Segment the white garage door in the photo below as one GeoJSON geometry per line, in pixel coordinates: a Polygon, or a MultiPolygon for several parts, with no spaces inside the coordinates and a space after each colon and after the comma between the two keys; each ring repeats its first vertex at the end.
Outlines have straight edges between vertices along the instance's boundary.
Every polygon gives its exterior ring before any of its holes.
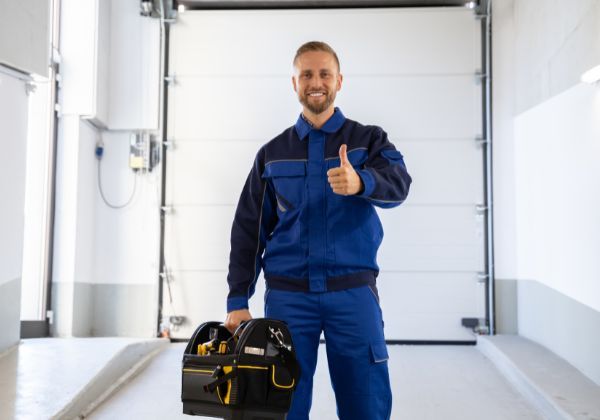
{"type": "MultiPolygon", "coordinates": [[[[291,87],[292,58],[297,47],[308,40],[325,40],[337,50],[345,79],[337,103],[348,118],[382,126],[403,155],[414,182],[409,199],[399,208],[379,211],[386,234],[378,258],[381,271],[378,279],[388,340],[470,340],[473,334],[461,326],[461,317],[485,317],[485,291],[476,274],[484,269],[484,219],[477,216],[476,205],[483,202],[483,155],[474,138],[481,134],[481,88],[473,74],[480,66],[480,27],[471,10],[451,9],[263,10],[257,11],[189,11],[179,15],[177,23],[171,26],[169,72],[177,81],[168,90],[168,137],[176,144],[168,153],[167,202],[175,210],[166,217],[165,260],[171,275],[172,306],[165,289],[164,314],[186,315],[187,321],[173,336],[188,338],[196,325],[206,320],[224,320],[230,231],[237,200],[258,147],[294,123],[301,109],[291,87]]],[[[262,275],[250,308],[254,316],[262,316],[264,283],[262,275]]]]}

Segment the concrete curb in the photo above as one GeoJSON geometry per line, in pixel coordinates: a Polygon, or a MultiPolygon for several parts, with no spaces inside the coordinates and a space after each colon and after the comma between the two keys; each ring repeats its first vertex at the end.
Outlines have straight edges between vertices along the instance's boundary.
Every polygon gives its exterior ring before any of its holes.
{"type": "Polygon", "coordinates": [[[476,348],[484,354],[497,368],[503,375],[531,405],[537,409],[543,417],[549,420],[570,420],[574,418],[555,402],[552,397],[543,390],[534,382],[501,350],[490,340],[485,336],[478,336],[476,348]]]}
{"type": "Polygon", "coordinates": [[[11,346],[1,351],[0,352],[0,359],[6,356],[19,347],[20,341],[19,339],[19,342],[18,342],[11,346]]]}
{"type": "Polygon", "coordinates": [[[106,365],[77,394],[68,404],[57,413],[50,418],[54,420],[60,420],[83,419],[96,407],[104,401],[125,384],[143,370],[154,357],[168,346],[170,340],[164,339],[152,339],[129,344],[112,357],[106,365]]]}

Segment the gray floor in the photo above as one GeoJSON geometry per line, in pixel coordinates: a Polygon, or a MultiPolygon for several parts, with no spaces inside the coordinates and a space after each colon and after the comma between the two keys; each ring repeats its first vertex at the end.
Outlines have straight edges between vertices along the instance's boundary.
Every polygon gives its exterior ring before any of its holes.
{"type": "MultiPolygon", "coordinates": [[[[537,413],[511,386],[482,353],[473,346],[389,346],[391,378],[394,396],[394,405],[392,419],[459,419],[463,420],[526,419],[542,419],[537,413]]],[[[154,359],[144,371],[88,416],[93,420],[134,418],[159,419],[192,418],[181,414],[180,392],[181,358],[185,344],[172,344],[154,359]]],[[[322,420],[333,420],[337,418],[335,414],[335,401],[329,382],[324,346],[321,346],[316,377],[311,419],[322,420]]]]}
{"type": "Polygon", "coordinates": [[[478,336],[478,348],[507,378],[522,395],[530,396],[529,400],[544,417],[549,418],[593,420],[600,420],[600,386],[568,362],[541,345],[524,337],[513,335],[478,336]]]}
{"type": "MultiPolygon", "coordinates": [[[[123,352],[128,348],[148,350],[146,343],[156,343],[161,340],[148,340],[132,338],[47,338],[23,340],[19,346],[11,349],[0,356],[0,419],[46,419],[63,416],[66,408],[73,404],[73,400],[86,401],[86,396],[78,397],[87,392],[94,399],[94,395],[89,383],[107,370],[113,360],[125,360],[123,352]]],[[[126,372],[126,368],[117,366],[120,375],[126,372]]],[[[140,359],[140,355],[133,352],[131,360],[140,359]]],[[[99,383],[103,390],[107,388],[106,384],[99,383]]]]}

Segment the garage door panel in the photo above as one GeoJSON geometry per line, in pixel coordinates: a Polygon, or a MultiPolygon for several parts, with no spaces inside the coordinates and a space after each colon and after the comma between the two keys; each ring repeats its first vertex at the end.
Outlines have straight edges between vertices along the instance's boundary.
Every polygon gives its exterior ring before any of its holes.
{"type": "Polygon", "coordinates": [[[169,150],[168,161],[175,163],[167,165],[167,202],[174,206],[182,205],[221,204],[236,205],[246,179],[252,167],[255,156],[263,142],[243,140],[223,140],[217,141],[208,140],[204,141],[177,141],[174,149],[169,150]],[[190,183],[195,186],[190,189],[190,183]]]}
{"type": "Polygon", "coordinates": [[[230,233],[236,206],[222,205],[212,206],[178,206],[173,213],[167,216],[165,234],[165,258],[168,266],[175,270],[227,270],[229,261],[230,241],[230,233]]]}
{"type": "MultiPolygon", "coordinates": [[[[475,231],[470,239],[464,236],[465,229],[478,229],[477,225],[464,209],[451,219],[456,223],[448,224],[438,214],[445,209],[407,206],[380,212],[386,236],[379,251],[378,262],[382,269],[401,271],[478,271],[482,269],[482,250],[475,231]],[[430,222],[423,220],[420,214],[435,215],[439,217],[430,217],[430,222]],[[402,214],[388,215],[393,211],[402,214]]],[[[169,265],[182,269],[201,269],[217,270],[228,267],[230,230],[236,206],[180,206],[167,220],[165,257],[169,265]]]]}
{"type": "Polygon", "coordinates": [[[380,249],[379,255],[377,259],[380,267],[385,267],[390,270],[417,271],[431,270],[436,271],[459,270],[481,270],[481,264],[479,259],[472,255],[478,251],[474,246],[455,246],[451,247],[447,246],[431,245],[404,245],[398,246],[392,249],[384,242],[380,249]]]}
{"type": "Polygon", "coordinates": [[[328,12],[304,10],[276,11],[236,11],[180,14],[176,25],[172,25],[171,40],[179,46],[171,53],[170,68],[176,68],[179,74],[264,74],[266,69],[270,74],[289,74],[295,48],[310,39],[324,39],[335,48],[342,59],[342,69],[345,74],[471,73],[480,66],[480,43],[479,24],[471,11],[463,10],[446,11],[434,10],[397,10],[389,9],[369,10],[337,10],[328,12]],[[260,48],[247,48],[247,44],[239,40],[249,37],[248,27],[252,28],[251,38],[260,48]],[[310,20],[310,29],[298,24],[299,20],[310,20]],[[390,44],[393,45],[394,54],[390,54],[390,44]],[[377,65],[383,62],[387,63],[385,68],[377,65]],[[209,42],[216,37],[220,42],[209,42]],[[222,49],[227,49],[228,54],[222,54],[222,49]],[[206,57],[219,57],[207,61],[206,57]],[[445,30],[430,30],[441,27],[445,30]],[[272,34],[286,34],[276,37],[272,34]]]}
{"type": "Polygon", "coordinates": [[[403,155],[409,172],[413,179],[409,196],[407,203],[413,205],[436,204],[456,205],[460,204],[473,206],[479,203],[483,195],[483,179],[482,150],[472,139],[452,140],[447,139],[443,140],[436,140],[394,141],[397,148],[403,155]]]}
{"type": "Polygon", "coordinates": [[[476,283],[473,275],[462,273],[462,277],[450,275],[449,279],[441,277],[445,273],[408,273],[399,278],[397,273],[381,273],[378,282],[385,325],[386,338],[400,340],[474,340],[475,338],[472,331],[462,327],[461,322],[462,318],[479,318],[484,316],[482,293],[483,288],[476,283]]]}
{"type": "MultiPolygon", "coordinates": [[[[243,140],[207,141],[178,141],[176,147],[169,151],[169,160],[178,164],[168,166],[167,183],[167,202],[171,205],[210,204],[214,203],[235,205],[256,154],[263,142],[243,140]],[[196,182],[195,188],[189,188],[188,184],[175,181],[184,179],[196,182]]],[[[414,180],[408,202],[412,204],[465,204],[476,205],[482,196],[483,186],[483,168],[481,164],[481,150],[473,140],[448,140],[436,141],[424,140],[395,142],[397,147],[405,156],[405,161],[414,180]]]]}
{"type": "MultiPolygon", "coordinates": [[[[460,318],[482,316],[486,294],[476,276],[484,267],[483,218],[476,213],[476,205],[483,201],[483,151],[476,146],[475,137],[481,134],[481,88],[473,74],[480,65],[480,24],[467,9],[416,9],[203,11],[185,12],[172,27],[170,42],[170,71],[176,82],[169,87],[168,136],[177,145],[168,155],[167,196],[175,211],[167,215],[165,252],[168,268],[196,279],[171,285],[181,288],[179,300],[202,294],[203,306],[213,312],[189,312],[200,322],[210,317],[223,316],[231,225],[239,195],[258,148],[295,122],[301,109],[291,85],[291,60],[297,46],[310,39],[324,39],[338,49],[345,78],[337,103],[348,117],[363,123],[382,126],[403,154],[414,182],[408,200],[397,209],[378,210],[386,233],[378,258],[381,269],[379,280],[388,339],[473,340],[472,333],[460,326],[460,318]],[[206,286],[220,291],[214,295],[201,293],[206,286]],[[227,156],[228,172],[223,176],[222,156],[227,156]],[[215,279],[205,284],[209,272],[215,279]]],[[[262,314],[263,298],[261,289],[250,303],[254,315],[262,314]]]]}
{"type": "MultiPolygon", "coordinates": [[[[426,77],[358,78],[346,81],[338,96],[338,104],[348,118],[384,127],[392,139],[449,138],[474,138],[481,134],[480,107],[480,90],[475,84],[472,76],[434,76],[426,77]],[[365,106],[365,98],[377,98],[377,104],[365,106]]],[[[300,108],[288,77],[264,77],[258,84],[255,78],[243,77],[213,77],[209,78],[182,78],[170,92],[169,102],[171,109],[169,124],[169,135],[175,139],[232,139],[269,140],[294,123],[298,116],[300,108]],[[231,115],[226,126],[213,123],[231,115]]]]}
{"type": "MultiPolygon", "coordinates": [[[[170,289],[173,297],[173,303],[170,302],[169,291],[164,289],[163,300],[163,312],[166,316],[186,314],[187,320],[179,329],[171,333],[172,338],[189,338],[199,323],[210,321],[224,321],[226,316],[227,280],[227,270],[221,271],[175,271],[171,273],[170,289]]],[[[250,312],[255,317],[264,317],[264,281],[261,276],[258,281],[255,295],[250,301],[250,312]]]]}
{"type": "Polygon", "coordinates": [[[471,341],[476,341],[476,336],[472,331],[462,326],[459,319],[470,316],[469,312],[456,313],[454,317],[442,316],[435,313],[408,313],[401,316],[397,315],[393,306],[382,306],[384,316],[386,340],[432,340],[439,341],[443,340],[454,341],[458,340],[471,341]]]}
{"type": "Polygon", "coordinates": [[[404,205],[397,208],[378,211],[383,225],[385,234],[378,256],[379,267],[387,270],[406,271],[480,271],[483,266],[483,249],[482,245],[483,226],[482,219],[476,217],[473,207],[457,206],[453,207],[443,206],[418,206],[404,205]]]}
{"type": "Polygon", "coordinates": [[[463,76],[393,77],[376,78],[372,77],[346,78],[342,89],[339,94],[338,103],[348,117],[363,122],[383,127],[392,139],[410,139],[433,138],[439,139],[474,138],[481,134],[481,88],[476,84],[472,75],[463,76]]]}
{"type": "Polygon", "coordinates": [[[177,85],[169,91],[169,104],[170,110],[168,126],[169,136],[175,139],[217,140],[243,139],[255,141],[261,139],[266,142],[295,122],[301,110],[300,106],[294,94],[290,77],[268,77],[260,78],[238,77],[191,77],[177,79],[177,85]]]}
{"type": "Polygon", "coordinates": [[[376,280],[380,295],[381,304],[387,306],[395,306],[395,316],[407,313],[437,312],[450,316],[467,311],[474,316],[482,316],[479,298],[484,295],[481,292],[482,284],[478,283],[476,273],[472,272],[393,272],[383,269],[376,280]]]}

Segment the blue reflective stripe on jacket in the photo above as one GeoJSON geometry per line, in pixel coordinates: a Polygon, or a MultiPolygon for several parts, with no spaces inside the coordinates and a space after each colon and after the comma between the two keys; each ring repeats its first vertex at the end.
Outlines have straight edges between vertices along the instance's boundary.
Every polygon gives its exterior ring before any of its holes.
{"type": "Polygon", "coordinates": [[[379,270],[375,257],[383,236],[383,230],[374,206],[386,208],[398,206],[406,199],[411,181],[402,157],[382,129],[376,126],[364,126],[345,117],[337,107],[335,112],[321,129],[313,129],[301,115],[294,125],[266,144],[259,150],[240,197],[231,232],[231,247],[228,280],[230,290],[227,303],[227,312],[247,307],[261,269],[269,287],[280,289],[316,292],[345,289],[374,283],[379,270]],[[359,195],[345,196],[335,194],[328,183],[326,174],[329,169],[340,166],[339,147],[346,143],[348,158],[363,182],[364,190],[359,195]]]}

